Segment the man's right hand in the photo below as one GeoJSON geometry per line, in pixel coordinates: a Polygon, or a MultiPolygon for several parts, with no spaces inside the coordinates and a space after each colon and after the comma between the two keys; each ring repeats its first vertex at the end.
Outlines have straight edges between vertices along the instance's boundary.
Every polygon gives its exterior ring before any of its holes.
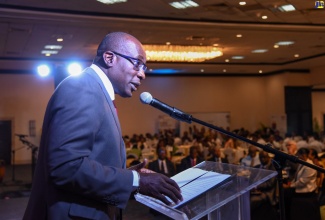
{"type": "Polygon", "coordinates": [[[180,192],[180,189],[174,180],[171,179],[164,175],[157,173],[139,173],[140,177],[140,185],[139,192],[142,194],[150,196],[160,200],[166,204],[169,205],[172,203],[166,199],[168,198],[164,197],[167,196],[176,204],[183,200],[182,196],[180,192]]]}

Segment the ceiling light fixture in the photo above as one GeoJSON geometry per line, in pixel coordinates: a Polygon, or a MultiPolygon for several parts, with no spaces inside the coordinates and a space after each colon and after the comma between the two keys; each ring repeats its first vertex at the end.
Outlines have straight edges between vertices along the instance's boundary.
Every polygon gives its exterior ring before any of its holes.
{"type": "Polygon", "coordinates": [[[63,49],[61,48],[64,46],[61,45],[45,45],[44,49],[57,50],[63,49]]]}
{"type": "Polygon", "coordinates": [[[262,15],[262,19],[266,20],[268,18],[265,14],[263,17],[262,15]]]}
{"type": "Polygon", "coordinates": [[[124,2],[127,2],[127,0],[96,0],[98,1],[105,4],[112,4],[124,2]]]}
{"type": "Polygon", "coordinates": [[[236,36],[237,38],[241,38],[242,36],[242,34],[237,34],[236,36]]]}
{"type": "Polygon", "coordinates": [[[63,40],[63,38],[57,38],[57,42],[62,42],[63,40]]]}
{"type": "Polygon", "coordinates": [[[281,46],[286,46],[294,44],[294,41],[280,41],[275,44],[281,46]]]}
{"type": "Polygon", "coordinates": [[[146,52],[148,61],[157,61],[180,62],[202,62],[206,60],[212,59],[224,55],[218,48],[211,46],[192,46],[170,45],[143,45],[146,52]]]}
{"type": "Polygon", "coordinates": [[[243,59],[244,59],[244,56],[232,56],[232,59],[238,59],[236,60],[243,59]]]}
{"type": "Polygon", "coordinates": [[[286,12],[295,11],[296,10],[294,6],[290,4],[286,4],[288,5],[283,5],[278,7],[278,11],[279,10],[282,12],[286,12]]]}
{"type": "Polygon", "coordinates": [[[54,50],[43,50],[42,49],[41,54],[58,54],[58,51],[54,50]]]}
{"type": "Polygon", "coordinates": [[[241,1],[240,3],[239,1],[239,5],[243,6],[247,4],[246,3],[245,1],[241,1]]]}
{"type": "Polygon", "coordinates": [[[264,53],[268,51],[267,49],[257,49],[250,52],[254,53],[264,53]]]}
{"type": "Polygon", "coordinates": [[[184,0],[186,1],[181,1],[169,3],[172,7],[179,9],[183,9],[191,7],[196,7],[200,6],[195,2],[190,0],[184,0]]]}

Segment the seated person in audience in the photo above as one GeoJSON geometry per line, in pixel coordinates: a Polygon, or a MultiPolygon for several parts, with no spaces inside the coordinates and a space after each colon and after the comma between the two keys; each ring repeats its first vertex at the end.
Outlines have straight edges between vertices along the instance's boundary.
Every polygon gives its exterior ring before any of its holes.
{"type": "MultiPolygon", "coordinates": [[[[294,177],[295,176],[298,165],[298,164],[288,160],[286,162],[286,166],[285,170],[287,171],[287,176],[288,176],[286,180],[285,179],[285,183],[288,183],[289,186],[294,177]]],[[[290,140],[286,142],[287,153],[291,155],[296,155],[297,151],[297,145],[295,141],[294,140],[290,140]]],[[[285,187],[287,187],[286,185],[285,187]]]]}
{"type": "Polygon", "coordinates": [[[217,146],[215,146],[213,152],[211,153],[213,153],[211,158],[207,160],[210,161],[217,162],[228,163],[228,159],[226,158],[221,158],[221,148],[217,146]]]}
{"type": "Polygon", "coordinates": [[[261,162],[260,161],[259,156],[257,152],[258,151],[256,147],[252,145],[250,145],[248,151],[248,155],[241,160],[241,165],[246,166],[253,167],[259,165],[260,165],[261,162]]]}
{"type": "MultiPolygon", "coordinates": [[[[276,180],[275,178],[271,178],[271,179],[259,185],[253,190],[250,192],[252,192],[251,199],[251,208],[254,209],[258,207],[262,202],[267,202],[272,206],[276,204],[276,197],[275,193],[276,185],[276,180]]],[[[261,164],[254,166],[254,168],[258,168],[275,171],[275,169],[272,163],[271,164],[271,159],[268,153],[264,151],[259,152],[259,157],[261,164]]]]}
{"type": "MultiPolygon", "coordinates": [[[[311,148],[309,148],[309,153],[308,157],[315,165],[320,167],[324,167],[322,162],[318,156],[318,154],[316,150],[311,148]]],[[[322,184],[324,177],[324,173],[318,171],[317,174],[317,186],[319,190],[322,186],[322,184]]]]}
{"type": "MultiPolygon", "coordinates": [[[[309,167],[299,164],[296,173],[295,177],[290,185],[291,188],[294,188],[294,193],[291,201],[290,214],[290,219],[298,220],[309,219],[320,219],[320,211],[316,193],[317,186],[316,182],[317,176],[317,171],[309,167]]],[[[309,163],[314,164],[310,159],[308,159],[309,151],[307,148],[300,148],[297,153],[298,158],[309,163]]]]}
{"type": "Polygon", "coordinates": [[[180,169],[179,171],[183,171],[189,168],[193,167],[198,164],[202,162],[203,162],[203,160],[202,158],[197,155],[199,155],[198,150],[199,149],[195,146],[191,146],[190,149],[189,155],[181,160],[180,169]]]}
{"type": "Polygon", "coordinates": [[[149,163],[148,168],[149,169],[155,172],[163,174],[169,177],[176,175],[174,165],[166,156],[166,148],[162,146],[159,146],[156,151],[158,156],[158,159],[153,161],[149,163]]]}

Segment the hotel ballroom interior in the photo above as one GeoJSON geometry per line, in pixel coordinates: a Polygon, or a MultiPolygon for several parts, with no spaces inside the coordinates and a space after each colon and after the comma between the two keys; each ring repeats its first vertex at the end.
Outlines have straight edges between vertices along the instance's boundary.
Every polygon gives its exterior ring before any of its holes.
{"type": "MultiPolygon", "coordinates": [[[[7,220],[22,219],[30,195],[35,165],[37,160],[44,116],[47,104],[56,87],[67,77],[78,77],[78,75],[70,76],[69,71],[72,67],[84,69],[92,64],[98,45],[107,33],[118,31],[125,32],[136,37],[142,43],[147,55],[146,77],[130,99],[115,95],[123,138],[136,149],[141,139],[152,144],[133,158],[128,156],[127,167],[133,162],[128,159],[143,161],[146,157],[150,162],[157,159],[153,137],[168,137],[167,156],[177,169],[181,159],[189,155],[189,147],[196,145],[202,158],[206,161],[211,155],[211,146],[221,145],[221,157],[225,156],[225,144],[228,139],[233,139],[236,150],[241,149],[241,156],[234,160],[232,166],[241,169],[240,161],[248,154],[249,140],[287,154],[286,141],[291,140],[298,141],[312,136],[324,146],[325,106],[325,14],[324,1],[301,0],[124,0],[0,0],[0,219],[7,220]],[[155,98],[211,126],[202,125],[196,121],[187,123],[174,118],[154,107],[141,103],[139,95],[146,91],[155,98]],[[205,137],[211,136],[208,147],[200,138],[183,141],[182,137],[187,131],[190,135],[196,132],[205,137]],[[271,144],[269,136],[277,134],[277,146],[271,144]],[[240,141],[235,137],[245,137],[240,141]]],[[[123,213],[123,219],[172,219],[131,197],[123,213]]],[[[275,184],[277,203],[270,206],[277,219],[284,218],[282,210],[285,206],[281,201],[281,187],[275,184]]],[[[266,181],[274,179],[281,173],[285,182],[286,170],[272,172],[266,181]]],[[[313,205],[307,200],[291,208],[295,212],[299,205],[308,210],[313,205]]],[[[249,201],[250,191],[237,193],[233,200],[245,197],[249,201]]],[[[249,208],[241,219],[254,219],[249,208]]],[[[317,151],[321,165],[323,160],[324,147],[317,151]]],[[[319,196],[324,189],[319,181],[315,193],[319,196]]],[[[317,180],[322,182],[323,172],[317,171],[317,180]]],[[[202,219],[231,219],[214,217],[208,214],[202,219]]],[[[323,207],[317,196],[317,211],[323,207]]],[[[276,157],[273,151],[268,153],[271,159],[276,157]]],[[[286,220],[292,219],[286,209],[286,220]]],[[[134,149],[126,149],[127,156],[134,149]]],[[[196,216],[183,219],[201,219],[196,216]]],[[[264,149],[257,147],[258,153],[264,149]]],[[[73,73],[82,72],[74,69],[73,73]]],[[[257,185],[248,189],[253,190],[257,185]]]]}

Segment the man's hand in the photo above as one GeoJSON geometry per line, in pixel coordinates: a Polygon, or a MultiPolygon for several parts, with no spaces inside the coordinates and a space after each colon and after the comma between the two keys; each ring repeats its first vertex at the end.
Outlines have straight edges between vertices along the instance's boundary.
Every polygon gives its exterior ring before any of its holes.
{"type": "Polygon", "coordinates": [[[166,199],[168,198],[164,197],[167,196],[176,204],[183,200],[182,196],[180,192],[180,189],[174,180],[171,179],[164,175],[157,173],[143,173],[139,172],[140,178],[140,188],[139,192],[142,194],[150,196],[160,200],[166,204],[169,205],[172,203],[166,199]]]}

